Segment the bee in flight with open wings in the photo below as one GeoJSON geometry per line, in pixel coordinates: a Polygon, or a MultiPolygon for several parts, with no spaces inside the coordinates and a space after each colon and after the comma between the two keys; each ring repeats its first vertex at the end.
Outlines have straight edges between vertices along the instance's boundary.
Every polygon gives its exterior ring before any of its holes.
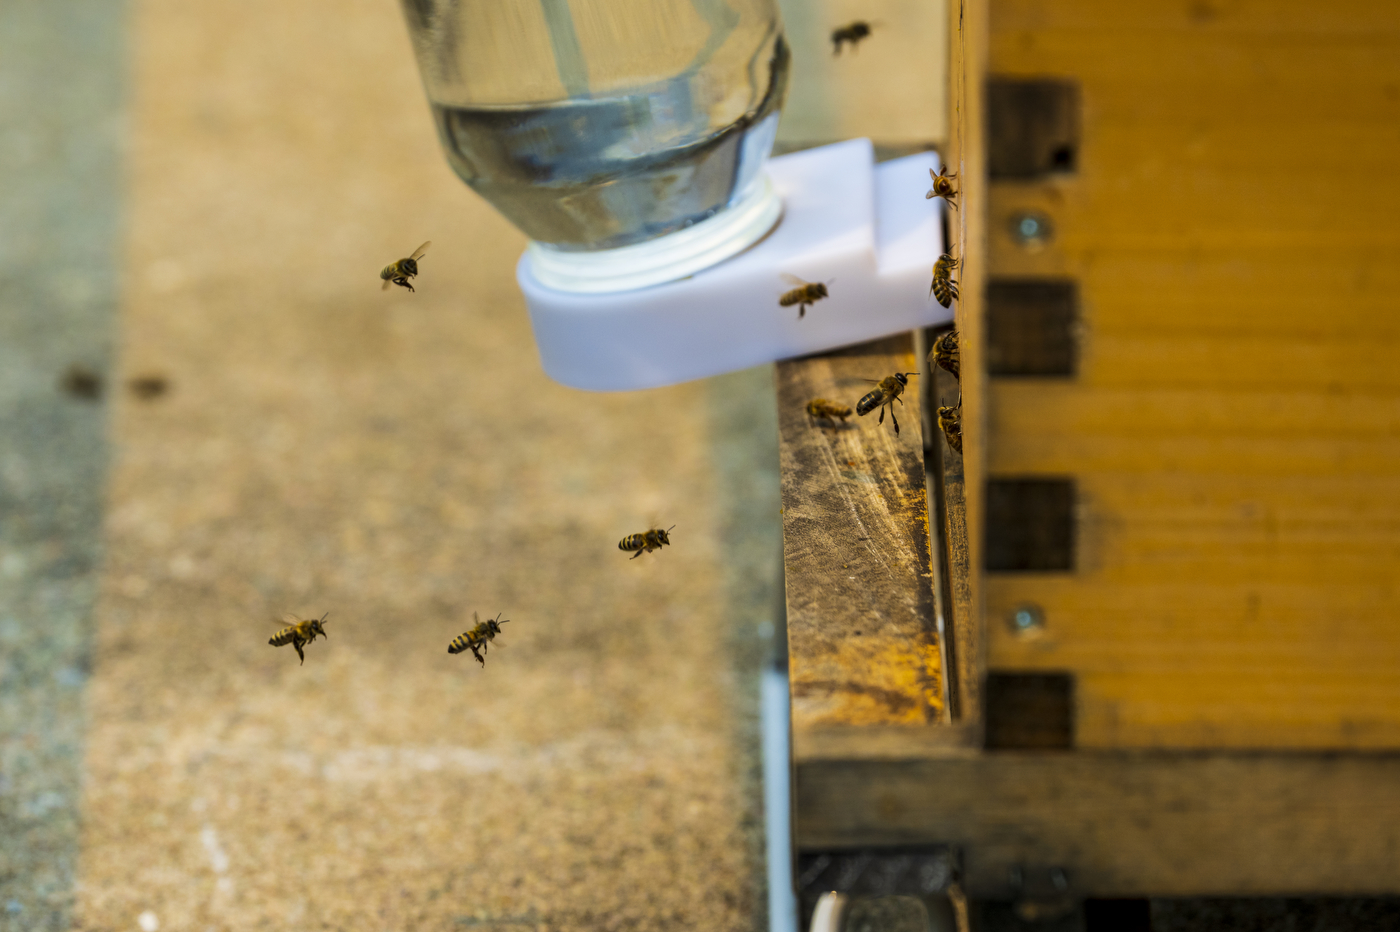
{"type": "MultiPolygon", "coordinates": [[[[474,627],[456,638],[450,644],[448,650],[449,654],[456,654],[469,649],[484,668],[484,655],[489,645],[501,631],[501,626],[510,620],[500,620],[500,612],[496,618],[481,622],[478,613],[473,612],[474,627]]],[[[504,647],[503,642],[497,642],[497,647],[504,647]]]]}
{"type": "Polygon", "coordinates": [[[289,614],[282,620],[293,623],[279,631],[268,641],[271,646],[279,647],[291,643],[294,647],[303,665],[304,663],[304,646],[314,641],[318,635],[328,637],[324,625],[328,612],[319,619],[300,619],[289,614]]]}
{"type": "Polygon", "coordinates": [[[401,285],[411,291],[415,290],[409,280],[418,274],[418,261],[431,245],[431,241],[426,241],[407,258],[401,259],[383,269],[380,274],[384,282],[381,290],[387,290],[391,284],[401,285]]]}
{"type": "MultiPolygon", "coordinates": [[[[897,372],[879,381],[875,388],[860,399],[856,407],[858,415],[863,416],[871,412],[878,406],[881,410],[879,424],[883,423],[885,406],[888,406],[896,435],[901,431],[892,405],[897,401],[902,405],[901,395],[908,384],[908,377],[918,374],[914,372],[905,373],[897,372]]],[[[876,380],[865,379],[872,382],[876,380]]]]}
{"type": "Polygon", "coordinates": [[[781,295],[779,299],[779,306],[788,307],[795,304],[799,305],[799,319],[805,316],[806,308],[817,301],[829,296],[827,285],[831,283],[812,283],[784,272],[781,276],[785,282],[795,287],[781,295]]]}
{"type": "Polygon", "coordinates": [[[668,529],[653,528],[643,532],[631,534],[621,539],[618,544],[618,549],[624,552],[635,552],[631,559],[635,559],[646,553],[659,549],[664,545],[670,545],[669,531],[674,529],[675,525],[668,529]]]}
{"type": "Polygon", "coordinates": [[[842,49],[843,43],[849,43],[853,52],[857,49],[858,43],[871,35],[874,24],[863,20],[859,20],[833,30],[829,36],[834,46],[834,55],[839,56],[842,49]]]}

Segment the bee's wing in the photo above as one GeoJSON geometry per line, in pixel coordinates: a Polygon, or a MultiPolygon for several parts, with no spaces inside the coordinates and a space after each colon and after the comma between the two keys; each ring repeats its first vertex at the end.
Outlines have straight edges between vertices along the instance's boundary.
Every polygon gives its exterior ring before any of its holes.
{"type": "Polygon", "coordinates": [[[786,273],[781,273],[780,277],[788,284],[799,287],[804,287],[810,283],[794,275],[786,273]]]}
{"type": "Polygon", "coordinates": [[[431,241],[426,241],[413,252],[409,258],[415,261],[423,255],[431,245],[431,241]]]}
{"type": "Polygon", "coordinates": [[[390,287],[391,283],[391,279],[385,278],[381,290],[386,290],[390,287]]]}

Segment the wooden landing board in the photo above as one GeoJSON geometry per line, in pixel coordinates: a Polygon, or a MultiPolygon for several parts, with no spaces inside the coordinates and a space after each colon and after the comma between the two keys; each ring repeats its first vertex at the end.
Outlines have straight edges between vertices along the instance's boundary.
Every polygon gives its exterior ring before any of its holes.
{"type": "Polygon", "coordinates": [[[782,362],[777,367],[789,659],[794,757],[862,755],[862,749],[878,745],[890,752],[936,738],[930,735],[945,718],[946,703],[934,610],[919,395],[914,375],[897,408],[901,432],[898,436],[888,415],[881,426],[876,412],[832,427],[813,422],[804,410],[809,400],[821,397],[853,407],[881,379],[896,372],[919,372],[910,337],[900,336],[820,356],[782,362]]]}
{"type": "Polygon", "coordinates": [[[867,846],[945,843],[962,848],[965,889],[975,898],[1011,898],[1011,868],[1020,867],[1025,877],[1042,876],[1056,866],[1067,872],[1073,897],[1185,896],[1388,895],[1400,894],[1400,873],[1393,853],[1400,849],[1400,755],[1077,753],[1003,752],[906,761],[829,761],[798,763],[795,779],[795,823],[800,851],[867,846]]]}

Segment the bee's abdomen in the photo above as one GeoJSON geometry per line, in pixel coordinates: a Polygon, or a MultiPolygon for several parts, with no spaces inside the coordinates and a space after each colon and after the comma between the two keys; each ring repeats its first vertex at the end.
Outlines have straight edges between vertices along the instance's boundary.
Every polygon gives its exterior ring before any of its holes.
{"type": "Polygon", "coordinates": [[[946,308],[950,306],[952,300],[958,296],[957,289],[955,283],[937,277],[932,284],[932,289],[935,296],[940,305],[946,308]]]}
{"type": "Polygon", "coordinates": [[[804,295],[801,290],[788,292],[782,295],[779,300],[779,304],[784,307],[799,303],[804,301],[804,295]]]}
{"type": "Polygon", "coordinates": [[[454,639],[450,644],[448,650],[449,654],[456,654],[471,649],[474,644],[474,639],[471,632],[467,632],[454,639]]]}
{"type": "Polygon", "coordinates": [[[385,266],[381,273],[381,279],[388,280],[392,279],[396,273],[395,267],[393,265],[385,266]]]}
{"type": "Polygon", "coordinates": [[[269,644],[273,646],[282,646],[291,642],[297,639],[297,628],[293,626],[284,629],[280,631],[269,640],[269,644]]]}
{"type": "Polygon", "coordinates": [[[884,403],[884,395],[882,391],[877,389],[868,393],[859,400],[856,407],[857,413],[862,416],[867,414],[884,403]]]}
{"type": "Polygon", "coordinates": [[[625,537],[619,542],[618,547],[620,550],[629,552],[639,550],[646,546],[645,535],[638,533],[629,535],[625,537]]]}

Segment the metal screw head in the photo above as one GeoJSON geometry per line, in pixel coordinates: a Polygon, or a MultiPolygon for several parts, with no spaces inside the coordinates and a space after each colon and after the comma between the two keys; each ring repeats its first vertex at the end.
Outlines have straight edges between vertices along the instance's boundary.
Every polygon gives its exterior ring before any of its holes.
{"type": "Polygon", "coordinates": [[[1010,221],[1010,232],[1013,240],[1024,248],[1034,251],[1044,247],[1053,236],[1053,225],[1048,217],[1037,212],[1028,211],[1013,214],[1010,221]]]}
{"type": "Polygon", "coordinates": [[[1024,635],[1039,631],[1045,627],[1044,611],[1038,606],[1031,604],[1024,604],[1013,609],[1008,618],[1009,625],[1013,632],[1024,635]]]}

